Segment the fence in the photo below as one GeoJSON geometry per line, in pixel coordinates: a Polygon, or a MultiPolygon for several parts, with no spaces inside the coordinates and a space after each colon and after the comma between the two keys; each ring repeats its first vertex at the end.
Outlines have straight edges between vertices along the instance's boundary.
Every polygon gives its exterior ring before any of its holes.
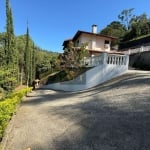
{"type": "Polygon", "coordinates": [[[91,67],[99,65],[103,63],[103,57],[105,56],[101,55],[96,55],[98,56],[87,57],[89,58],[84,58],[83,63],[84,66],[91,67]]]}
{"type": "Polygon", "coordinates": [[[126,65],[128,61],[128,59],[127,55],[117,55],[109,54],[107,57],[107,64],[121,65],[126,65]]]}
{"type": "Polygon", "coordinates": [[[131,49],[124,51],[124,54],[128,54],[129,55],[137,53],[139,53],[143,52],[150,51],[150,46],[142,46],[139,48],[131,49]]]}
{"type": "Polygon", "coordinates": [[[84,58],[83,63],[84,66],[91,67],[97,66],[103,64],[119,65],[128,65],[129,58],[128,55],[121,55],[113,54],[105,53],[101,53],[103,54],[87,58],[84,58]]]}

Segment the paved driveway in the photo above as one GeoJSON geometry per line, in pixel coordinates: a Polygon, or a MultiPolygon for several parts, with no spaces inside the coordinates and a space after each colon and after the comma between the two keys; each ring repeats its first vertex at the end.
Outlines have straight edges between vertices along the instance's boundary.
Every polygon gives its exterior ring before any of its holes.
{"type": "Polygon", "coordinates": [[[111,80],[111,81],[84,92],[76,93],[54,92],[56,91],[38,89],[29,94],[19,109],[17,114],[13,120],[12,124],[12,128],[8,136],[4,150],[24,150],[28,148],[32,150],[149,150],[150,148],[150,73],[145,73],[137,72],[135,73],[131,72],[118,79],[111,80]]]}

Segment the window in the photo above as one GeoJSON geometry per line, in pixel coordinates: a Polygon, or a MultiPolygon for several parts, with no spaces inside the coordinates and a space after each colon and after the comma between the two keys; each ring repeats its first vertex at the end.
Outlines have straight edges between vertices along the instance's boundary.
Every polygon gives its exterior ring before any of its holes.
{"type": "Polygon", "coordinates": [[[79,40],[76,41],[76,45],[78,48],[79,44],[79,40]]]}
{"type": "Polygon", "coordinates": [[[109,44],[109,41],[107,40],[105,40],[105,44],[109,44]]]}

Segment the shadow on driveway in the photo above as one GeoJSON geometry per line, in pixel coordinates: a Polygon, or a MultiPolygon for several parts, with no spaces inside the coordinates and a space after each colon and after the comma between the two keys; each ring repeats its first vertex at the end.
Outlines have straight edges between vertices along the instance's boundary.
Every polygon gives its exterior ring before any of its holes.
{"type": "MultiPolygon", "coordinates": [[[[54,150],[149,150],[150,146],[150,97],[149,90],[144,90],[140,94],[140,90],[150,86],[150,76],[144,75],[133,75],[129,76],[122,76],[122,79],[115,80],[111,80],[111,81],[84,92],[76,93],[64,93],[60,92],[55,94],[49,94],[38,99],[31,101],[25,101],[24,104],[40,104],[41,102],[51,101],[59,100],[67,98],[76,97],[77,99],[81,99],[90,98],[84,102],[82,101],[76,104],[69,104],[57,106],[50,107],[43,111],[46,113],[48,113],[61,119],[64,118],[68,120],[72,123],[63,133],[53,140],[53,143],[49,144],[52,145],[54,150]],[[116,89],[122,89],[126,92],[118,93],[113,93],[113,91],[116,92],[116,89]],[[139,87],[139,91],[135,91],[131,92],[135,87],[139,87]]],[[[47,149],[46,146],[31,145],[36,149],[47,149]]]]}
{"type": "Polygon", "coordinates": [[[29,147],[33,150],[150,150],[150,93],[149,95],[150,88],[150,75],[146,74],[127,74],[95,87],[85,91],[77,92],[67,92],[47,90],[41,88],[31,92],[23,102],[14,121],[14,125],[10,135],[9,136],[6,150],[23,150],[29,147]]]}

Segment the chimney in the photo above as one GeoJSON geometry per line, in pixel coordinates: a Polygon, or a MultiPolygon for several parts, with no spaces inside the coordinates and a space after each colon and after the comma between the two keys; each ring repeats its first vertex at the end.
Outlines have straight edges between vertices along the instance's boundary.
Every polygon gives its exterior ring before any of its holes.
{"type": "Polygon", "coordinates": [[[97,25],[93,24],[92,27],[92,33],[97,34],[97,25]]]}

